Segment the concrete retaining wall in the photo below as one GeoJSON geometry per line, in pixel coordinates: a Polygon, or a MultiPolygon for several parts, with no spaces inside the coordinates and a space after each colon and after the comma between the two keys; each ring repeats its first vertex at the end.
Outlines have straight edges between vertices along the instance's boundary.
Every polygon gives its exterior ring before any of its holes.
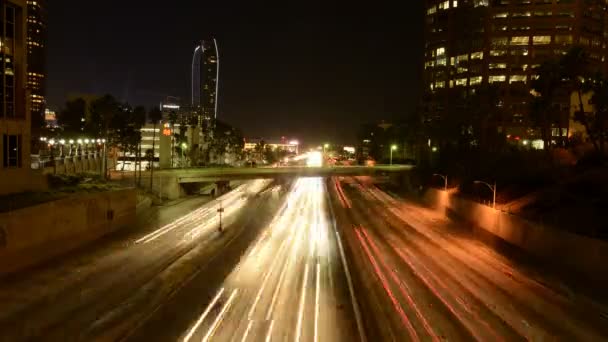
{"type": "Polygon", "coordinates": [[[608,284],[608,243],[602,241],[573,234],[538,224],[493,208],[434,189],[429,189],[424,195],[424,203],[442,210],[449,210],[460,218],[485,230],[507,242],[520,248],[536,256],[549,261],[559,266],[564,266],[576,271],[589,279],[608,284]]]}
{"type": "Polygon", "coordinates": [[[0,213],[0,275],[7,274],[43,261],[81,246],[115,230],[134,224],[136,215],[136,192],[133,188],[119,191],[76,195],[63,199],[5,213],[0,213]]]}

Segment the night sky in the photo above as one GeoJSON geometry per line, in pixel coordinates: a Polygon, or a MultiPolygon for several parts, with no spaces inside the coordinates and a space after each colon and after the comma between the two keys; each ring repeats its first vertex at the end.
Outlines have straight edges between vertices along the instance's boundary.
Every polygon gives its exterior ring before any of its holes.
{"type": "Polygon", "coordinates": [[[148,107],[159,103],[165,95],[179,96],[189,101],[191,56],[196,41],[209,36],[217,37],[220,50],[220,94],[219,118],[242,129],[246,137],[297,137],[309,143],[325,141],[351,143],[360,124],[384,119],[391,120],[405,117],[413,112],[419,92],[422,47],[423,17],[422,1],[406,1],[408,8],[393,1],[362,2],[368,5],[359,7],[355,3],[335,4],[311,1],[273,3],[260,1],[188,1],[160,2],[129,0],[84,1],[50,0],[48,6],[48,103],[53,110],[61,107],[69,94],[111,94],[134,105],[142,104],[148,107]]]}

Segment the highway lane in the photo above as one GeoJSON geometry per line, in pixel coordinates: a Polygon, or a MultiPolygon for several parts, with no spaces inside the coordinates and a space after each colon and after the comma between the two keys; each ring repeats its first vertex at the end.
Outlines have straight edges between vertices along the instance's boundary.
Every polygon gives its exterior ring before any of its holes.
{"type": "Polygon", "coordinates": [[[373,185],[369,177],[358,177],[332,181],[332,192],[335,196],[336,217],[345,237],[349,256],[358,269],[356,284],[359,293],[366,293],[362,300],[368,331],[376,335],[378,340],[396,341],[443,340],[513,341],[522,340],[534,340],[600,341],[608,339],[608,322],[605,317],[605,307],[582,295],[564,292],[560,283],[540,270],[533,270],[502,255],[475,239],[468,230],[455,227],[439,213],[390,196],[373,185]]]}
{"type": "MultiPolygon", "coordinates": [[[[252,196],[267,187],[271,181],[259,180],[246,183],[211,203],[195,208],[187,214],[181,214],[171,218],[167,223],[144,232],[130,236],[93,257],[82,257],[87,263],[74,265],[69,262],[65,265],[49,265],[50,270],[41,270],[45,277],[39,277],[36,272],[15,281],[4,283],[0,286],[0,296],[7,305],[0,315],[0,340],[16,340],[24,338],[35,338],[43,336],[58,340],[74,340],[83,339],[100,317],[120,306],[145,285],[157,279],[162,272],[173,265],[194,248],[204,244],[212,245],[216,242],[218,218],[216,210],[220,201],[225,209],[224,216],[226,226],[236,220],[244,207],[249,206],[255,202],[252,196]],[[24,295],[17,295],[20,291],[24,295]]],[[[170,287],[174,284],[163,284],[170,287]]]]}
{"type": "Polygon", "coordinates": [[[153,340],[208,341],[355,341],[362,339],[354,315],[352,298],[349,288],[336,234],[327,205],[325,184],[322,178],[298,178],[282,206],[240,257],[238,264],[222,279],[211,266],[197,279],[191,280],[193,290],[184,290],[183,298],[166,304],[155,317],[129,339],[135,341],[153,340]],[[201,302],[196,297],[205,297],[201,302]],[[187,324],[182,324],[187,317],[187,324]]]}

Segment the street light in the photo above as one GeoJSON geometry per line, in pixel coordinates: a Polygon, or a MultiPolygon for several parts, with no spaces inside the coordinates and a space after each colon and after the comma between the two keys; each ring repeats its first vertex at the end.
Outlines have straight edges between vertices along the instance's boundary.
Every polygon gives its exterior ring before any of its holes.
{"type": "Polygon", "coordinates": [[[448,176],[446,175],[438,174],[434,173],[436,174],[433,174],[433,176],[438,176],[442,178],[443,178],[444,182],[444,191],[447,191],[448,181],[448,176]]]}
{"type": "Polygon", "coordinates": [[[393,151],[397,150],[397,145],[393,144],[392,146],[391,144],[390,151],[390,165],[392,165],[393,151]]]}
{"type": "Polygon", "coordinates": [[[493,206],[492,206],[495,210],[496,198],[496,183],[495,181],[493,186],[490,184],[486,182],[482,181],[474,181],[475,184],[483,184],[487,186],[493,193],[493,206]]]}
{"type": "Polygon", "coordinates": [[[326,154],[326,150],[329,149],[330,145],[329,143],[325,143],[323,146],[323,152],[324,156],[326,154]]]}

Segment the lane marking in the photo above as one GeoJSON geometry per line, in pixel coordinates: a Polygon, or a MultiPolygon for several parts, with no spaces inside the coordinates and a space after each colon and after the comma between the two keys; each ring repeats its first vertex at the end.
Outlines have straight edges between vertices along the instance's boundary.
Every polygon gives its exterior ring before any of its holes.
{"type": "Polygon", "coordinates": [[[238,292],[238,289],[234,289],[228,300],[214,321],[212,325],[205,336],[202,340],[202,342],[208,342],[211,337],[214,333],[215,331],[221,323],[222,320],[224,315],[230,306],[231,304],[238,292]]]}
{"type": "Polygon", "coordinates": [[[301,291],[301,295],[299,308],[296,335],[295,342],[299,342],[301,335],[301,330],[303,315],[304,308],[305,304],[306,292],[306,285],[308,277],[308,264],[306,264],[305,269],[303,281],[301,291]]]}
{"type": "MultiPolygon", "coordinates": [[[[356,298],[351,274],[349,268],[345,255],[341,239],[336,227],[335,217],[331,201],[327,201],[328,207],[329,207],[332,220],[332,224],[340,254],[340,256],[347,280],[350,295],[351,303],[355,316],[358,331],[361,342],[366,342],[367,340],[365,332],[363,328],[362,318],[361,315],[357,299],[356,298]]],[[[327,190],[327,186],[324,182],[324,186],[326,194],[326,199],[329,199],[329,194],[327,190]]]]}
{"type": "Polygon", "coordinates": [[[188,342],[203,321],[209,313],[212,308],[216,303],[217,302],[224,291],[223,287],[217,294],[212,301],[201,315],[194,325],[183,340],[183,342],[188,342]]]}

